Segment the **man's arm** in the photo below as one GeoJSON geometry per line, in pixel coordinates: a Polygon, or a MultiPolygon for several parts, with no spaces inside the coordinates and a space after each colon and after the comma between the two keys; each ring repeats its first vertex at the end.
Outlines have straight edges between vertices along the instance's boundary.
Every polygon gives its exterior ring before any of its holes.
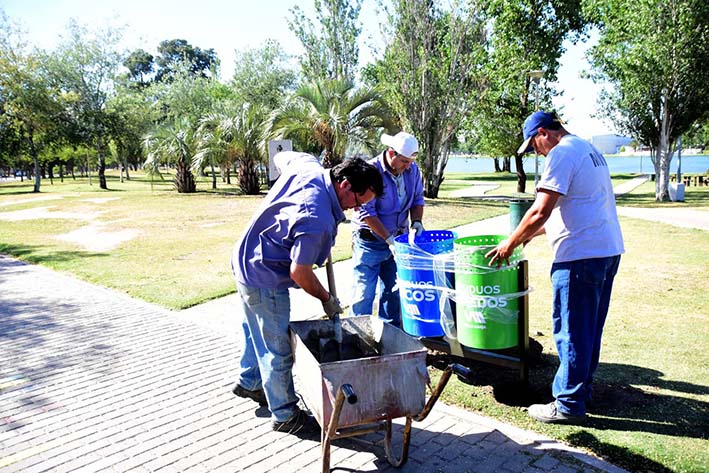
{"type": "Polygon", "coordinates": [[[490,266],[497,264],[498,268],[504,260],[509,265],[509,258],[512,254],[515,248],[521,244],[525,243],[537,236],[544,233],[544,224],[548,219],[558,199],[561,194],[547,189],[539,189],[535,201],[529,210],[523,217],[520,223],[510,236],[485,255],[487,257],[492,257],[490,261],[490,266]]]}
{"type": "Polygon", "coordinates": [[[372,231],[385,240],[390,236],[389,232],[381,221],[377,216],[364,217],[364,221],[372,231]]]}
{"type": "Polygon", "coordinates": [[[295,283],[309,294],[322,302],[326,302],[330,296],[329,292],[323,287],[314,272],[312,265],[305,265],[292,262],[290,266],[290,273],[291,277],[295,283]]]}
{"type": "Polygon", "coordinates": [[[409,212],[411,222],[418,220],[418,221],[422,221],[424,209],[424,206],[420,205],[412,206],[409,212]]]}

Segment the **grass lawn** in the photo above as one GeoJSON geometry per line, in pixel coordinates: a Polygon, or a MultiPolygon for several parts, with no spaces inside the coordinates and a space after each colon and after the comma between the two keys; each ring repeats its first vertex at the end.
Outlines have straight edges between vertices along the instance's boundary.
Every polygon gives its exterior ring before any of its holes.
{"type": "MultiPolygon", "coordinates": [[[[235,291],[229,262],[231,250],[264,197],[238,195],[234,187],[220,187],[218,192],[176,193],[169,181],[151,184],[138,173],[122,183],[111,173],[108,177],[108,190],[99,189],[96,178],[90,187],[87,179],[43,181],[40,194],[32,194],[32,181],[0,183],[0,252],[18,257],[29,262],[68,272],[88,281],[123,291],[135,297],[173,309],[182,309],[235,291]],[[77,235],[77,231],[98,240],[94,249],[75,241],[65,241],[63,237],[77,235]],[[100,245],[126,234],[134,236],[111,250],[100,245]]],[[[478,200],[442,198],[428,201],[425,219],[428,228],[446,228],[502,214],[508,209],[505,202],[484,203],[478,200]]],[[[342,224],[332,258],[337,261],[351,257],[350,225],[342,224]]],[[[210,189],[207,181],[200,181],[198,189],[210,189]]]]}
{"type": "MultiPolygon", "coordinates": [[[[709,331],[706,288],[709,284],[709,233],[627,218],[620,219],[627,247],[616,282],[589,421],[584,427],[542,425],[530,420],[522,406],[550,400],[549,386],[556,367],[556,354],[550,334],[550,251],[544,238],[535,240],[524,250],[530,262],[530,335],[543,349],[531,369],[529,389],[523,389],[515,382],[516,372],[475,363],[475,382],[469,386],[454,378],[444,392],[444,400],[524,428],[532,429],[586,449],[632,471],[709,471],[709,386],[709,331]]],[[[138,175],[123,184],[112,174],[106,192],[84,180],[43,181],[41,194],[32,194],[31,183],[0,182],[0,252],[56,269],[176,310],[234,291],[228,259],[230,250],[261,202],[262,196],[238,196],[233,187],[187,195],[176,194],[169,182],[152,185],[138,175]],[[94,248],[88,250],[81,238],[71,243],[60,236],[92,235],[94,248]],[[112,249],[101,248],[117,237],[132,236],[112,249]]],[[[424,220],[428,228],[448,228],[508,212],[506,202],[449,197],[451,192],[479,181],[500,184],[492,195],[514,195],[517,176],[454,174],[446,178],[438,199],[428,200],[424,220]]],[[[654,206],[654,183],[648,183],[618,200],[619,205],[654,206]]],[[[679,207],[703,207],[709,199],[709,188],[686,188],[686,203],[658,204],[679,207]]],[[[350,256],[349,226],[341,224],[334,254],[335,261],[350,256]]],[[[635,176],[631,175],[614,176],[614,185],[635,176]]],[[[210,185],[200,180],[198,189],[208,189],[210,185]]]]}

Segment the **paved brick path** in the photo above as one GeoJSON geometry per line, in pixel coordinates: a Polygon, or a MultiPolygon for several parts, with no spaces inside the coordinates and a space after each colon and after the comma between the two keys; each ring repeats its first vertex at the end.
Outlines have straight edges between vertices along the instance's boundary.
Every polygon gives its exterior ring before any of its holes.
{"type": "MultiPolygon", "coordinates": [[[[271,431],[267,410],[249,401],[235,398],[230,392],[239,345],[234,332],[218,324],[193,323],[195,313],[183,316],[52,271],[0,256],[0,473],[27,472],[223,471],[280,472],[320,471],[320,438],[304,439],[271,431]]],[[[439,404],[424,422],[414,424],[409,461],[401,472],[617,472],[624,471],[584,454],[564,447],[549,439],[483,417],[439,404]]],[[[385,462],[382,445],[363,442],[380,440],[381,436],[335,442],[332,454],[333,471],[395,471],[385,462]]]]}

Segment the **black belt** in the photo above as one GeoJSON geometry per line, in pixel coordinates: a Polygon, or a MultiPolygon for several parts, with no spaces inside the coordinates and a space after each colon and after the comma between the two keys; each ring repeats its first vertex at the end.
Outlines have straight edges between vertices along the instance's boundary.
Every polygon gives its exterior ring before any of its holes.
{"type": "Polygon", "coordinates": [[[365,228],[360,228],[356,231],[360,239],[367,241],[377,241],[379,240],[375,234],[369,229],[365,228]]]}
{"type": "MultiPolygon", "coordinates": [[[[356,231],[361,240],[369,241],[380,241],[384,240],[380,238],[368,228],[360,228],[356,231]]],[[[398,230],[395,236],[398,236],[404,233],[400,230],[398,230]]]]}

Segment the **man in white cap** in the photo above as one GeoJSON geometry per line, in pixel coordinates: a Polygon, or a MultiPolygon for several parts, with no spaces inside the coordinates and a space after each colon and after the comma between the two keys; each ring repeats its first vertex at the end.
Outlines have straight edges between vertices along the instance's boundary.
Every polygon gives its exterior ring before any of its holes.
{"type": "Polygon", "coordinates": [[[624,248],[609,171],[603,155],[590,143],[566,131],[553,113],[538,111],[527,117],[523,127],[524,142],[517,153],[524,154],[533,150],[547,158],[534,202],[510,237],[485,255],[491,258],[491,266],[507,261],[516,247],[543,233],[547,234],[554,256],[551,272],[553,296],[552,309],[553,332],[560,363],[552,387],[553,401],[547,404],[534,404],[527,409],[530,416],[544,423],[579,423],[585,419],[587,401],[591,398],[593,376],[598,366],[603,328],[608,311],[613,283],[624,248]]]}
{"type": "Polygon", "coordinates": [[[415,162],[418,149],[418,140],[409,133],[400,132],[395,135],[382,134],[381,142],[388,147],[380,156],[369,161],[379,169],[382,174],[384,183],[384,194],[362,206],[355,212],[353,220],[353,261],[354,285],[351,306],[353,315],[371,315],[378,281],[380,283],[378,314],[379,318],[396,326],[400,326],[401,322],[399,293],[396,288],[397,270],[394,254],[394,237],[414,230],[419,235],[424,229],[422,222],[424,203],[422,176],[415,162]]]}

